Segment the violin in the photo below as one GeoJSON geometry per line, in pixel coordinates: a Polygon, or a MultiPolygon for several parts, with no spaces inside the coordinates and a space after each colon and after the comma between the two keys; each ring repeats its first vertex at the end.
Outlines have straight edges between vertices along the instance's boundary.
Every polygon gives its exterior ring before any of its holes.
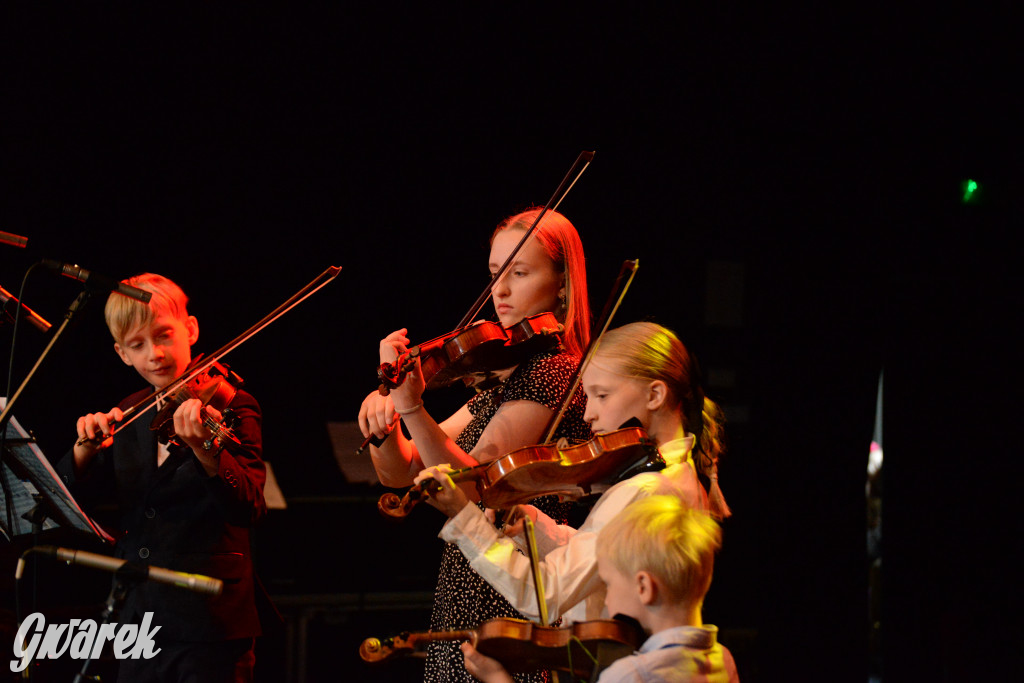
{"type": "Polygon", "coordinates": [[[427,389],[440,388],[461,380],[468,385],[483,389],[497,380],[494,371],[513,367],[534,354],[560,347],[564,327],[551,312],[546,312],[528,317],[507,328],[495,322],[483,321],[459,329],[409,349],[394,362],[381,364],[378,369],[380,395],[388,395],[390,390],[399,386],[408,372],[413,368],[415,359],[419,358],[427,389]]]}
{"type": "Polygon", "coordinates": [[[227,441],[240,444],[231,427],[234,418],[233,411],[227,408],[244,382],[237,374],[218,362],[214,362],[163,399],[164,404],[150,424],[150,429],[156,432],[160,443],[169,443],[175,439],[173,416],[179,406],[187,400],[195,398],[199,399],[203,406],[203,423],[212,434],[211,438],[204,442],[204,447],[209,450],[215,444],[222,445],[227,441]],[[222,421],[217,421],[204,409],[208,406],[222,412],[222,421]]]}
{"type": "Polygon", "coordinates": [[[497,618],[486,621],[475,629],[411,633],[406,632],[388,639],[367,638],[360,646],[360,656],[365,662],[376,663],[393,657],[420,653],[432,641],[469,640],[479,652],[498,661],[512,674],[543,669],[565,671],[589,680],[595,668],[602,669],[621,657],[628,656],[639,648],[645,637],[638,623],[625,618],[584,621],[565,627],[542,626],[525,620],[510,618],[497,618]]]}
{"type": "MultiPolygon", "coordinates": [[[[454,471],[450,475],[454,482],[474,480],[482,502],[488,508],[503,509],[528,502],[540,496],[556,494],[565,499],[576,499],[590,494],[592,485],[610,483],[644,472],[663,468],[665,464],[653,441],[642,427],[631,426],[598,435],[583,443],[571,446],[563,444],[529,446],[515,450],[491,462],[454,471]]],[[[417,503],[440,489],[435,479],[427,479],[412,488],[401,498],[395,493],[386,493],[378,500],[378,508],[383,515],[392,518],[405,518],[417,503]]]]}

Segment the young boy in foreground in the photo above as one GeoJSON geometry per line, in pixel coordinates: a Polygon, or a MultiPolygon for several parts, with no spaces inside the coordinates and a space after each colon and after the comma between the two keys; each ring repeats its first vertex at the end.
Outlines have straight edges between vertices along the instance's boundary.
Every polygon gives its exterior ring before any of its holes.
{"type": "MultiPolygon", "coordinates": [[[[635,501],[599,532],[596,549],[599,575],[607,587],[605,602],[609,613],[632,617],[638,621],[649,636],[638,652],[615,662],[601,673],[597,683],[620,683],[628,681],[663,681],[667,683],[731,683],[739,681],[735,663],[729,650],[717,642],[717,627],[703,624],[701,613],[704,598],[712,579],[714,555],[721,545],[721,532],[717,523],[706,514],[690,509],[676,496],[658,495],[635,501]]],[[[480,654],[467,642],[462,645],[468,671],[486,683],[506,683],[512,680],[501,664],[480,654]]]]}

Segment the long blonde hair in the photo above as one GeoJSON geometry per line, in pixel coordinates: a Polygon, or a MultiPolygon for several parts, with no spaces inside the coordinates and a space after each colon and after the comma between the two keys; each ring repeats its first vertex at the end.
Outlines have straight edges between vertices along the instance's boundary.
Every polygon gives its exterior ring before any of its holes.
{"type": "Polygon", "coordinates": [[[671,598],[686,605],[700,605],[711,583],[715,553],[721,548],[721,528],[710,516],[687,506],[677,495],[654,495],[633,502],[599,531],[596,544],[596,555],[607,560],[621,573],[630,577],[641,571],[648,571],[659,579],[671,598]]]}
{"type": "Polygon", "coordinates": [[[604,333],[595,354],[604,363],[614,364],[620,374],[648,381],[661,380],[668,386],[670,406],[679,408],[686,430],[694,432],[696,439],[694,453],[695,464],[699,471],[710,480],[709,500],[712,513],[721,519],[731,514],[718,485],[717,468],[720,456],[724,453],[724,415],[718,405],[704,394],[701,383],[699,367],[695,359],[672,331],[660,325],[649,322],[634,322],[604,333]]]}
{"type": "MultiPolygon", "coordinates": [[[[565,289],[565,300],[559,310],[553,312],[566,329],[562,340],[568,352],[581,357],[589,342],[591,319],[588,295],[584,251],[579,235],[572,223],[560,213],[548,209],[534,232],[534,237],[554,264],[557,271],[563,274],[563,285],[565,289]]],[[[491,242],[500,231],[508,229],[528,230],[543,210],[543,207],[534,207],[507,218],[498,225],[491,237],[491,242]]]]}

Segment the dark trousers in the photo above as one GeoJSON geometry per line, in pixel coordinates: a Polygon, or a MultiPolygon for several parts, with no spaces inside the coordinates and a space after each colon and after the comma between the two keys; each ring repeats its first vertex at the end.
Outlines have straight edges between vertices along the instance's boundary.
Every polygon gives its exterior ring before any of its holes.
{"type": "Polygon", "coordinates": [[[212,642],[158,643],[160,651],[153,659],[123,660],[119,661],[118,683],[252,683],[255,658],[253,637],[234,640],[212,642]]]}

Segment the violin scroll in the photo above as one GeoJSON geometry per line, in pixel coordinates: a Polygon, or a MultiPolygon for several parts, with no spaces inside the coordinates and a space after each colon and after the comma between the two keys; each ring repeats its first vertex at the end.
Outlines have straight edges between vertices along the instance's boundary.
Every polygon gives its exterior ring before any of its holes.
{"type": "Polygon", "coordinates": [[[379,653],[381,653],[383,649],[382,643],[376,638],[367,638],[362,643],[359,650],[361,658],[365,661],[377,661],[379,653]]]}
{"type": "Polygon", "coordinates": [[[442,631],[419,633],[411,633],[407,631],[395,636],[381,640],[377,638],[367,638],[360,645],[360,657],[366,662],[375,663],[399,656],[411,655],[420,651],[431,642],[451,640],[467,640],[475,643],[477,639],[477,630],[469,630],[442,631]]]}
{"type": "Polygon", "coordinates": [[[381,396],[388,396],[391,390],[397,388],[403,383],[406,376],[414,366],[414,360],[421,354],[421,347],[416,346],[400,356],[392,363],[382,363],[378,368],[377,373],[380,384],[378,390],[381,396]]]}
{"type": "Polygon", "coordinates": [[[382,495],[378,502],[378,508],[383,516],[398,519],[404,519],[411,511],[421,498],[420,491],[417,487],[412,487],[402,498],[394,493],[389,492],[382,495]]]}
{"type": "MultiPolygon", "coordinates": [[[[382,495],[378,502],[378,509],[386,517],[397,519],[404,519],[417,504],[429,498],[431,494],[441,490],[440,484],[434,479],[429,478],[411,487],[402,497],[390,492],[382,495]]],[[[480,472],[489,465],[483,464],[451,471],[449,475],[455,483],[479,477],[480,472]]]]}
{"type": "Polygon", "coordinates": [[[392,656],[393,652],[392,648],[383,644],[379,638],[367,638],[361,643],[359,651],[361,657],[364,661],[371,662],[375,662],[382,661],[392,656]]]}

